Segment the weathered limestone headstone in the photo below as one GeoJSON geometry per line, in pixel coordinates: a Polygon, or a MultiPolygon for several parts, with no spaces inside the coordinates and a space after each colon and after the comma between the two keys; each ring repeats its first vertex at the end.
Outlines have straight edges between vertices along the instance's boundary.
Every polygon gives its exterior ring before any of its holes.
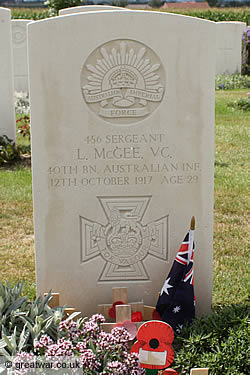
{"type": "Polygon", "coordinates": [[[86,13],[59,17],[29,24],[29,67],[31,107],[33,174],[37,283],[38,291],[42,293],[52,289],[60,294],[61,301],[87,314],[96,313],[97,303],[111,303],[111,287],[127,287],[130,301],[143,301],[147,305],[154,305],[180,245],[189,227],[191,215],[196,215],[195,288],[199,313],[210,311],[212,287],[213,177],[215,40],[216,26],[213,22],[178,15],[124,10],[86,13]]]}
{"type": "Polygon", "coordinates": [[[230,22],[218,22],[216,25],[217,30],[216,33],[216,74],[231,74],[240,73],[241,71],[242,55],[241,57],[242,47],[242,38],[243,34],[246,29],[246,24],[242,22],[230,22]]]}
{"type": "Polygon", "coordinates": [[[32,21],[28,20],[11,20],[12,30],[13,54],[13,62],[14,68],[13,66],[14,76],[14,85],[15,91],[20,92],[28,92],[28,73],[27,50],[27,24],[32,21]]]}
{"type": "Polygon", "coordinates": [[[106,5],[84,5],[86,6],[81,6],[66,8],[59,10],[59,15],[67,15],[77,13],[88,12],[92,11],[109,10],[125,10],[125,8],[121,7],[112,6],[106,5]]]}
{"type": "Polygon", "coordinates": [[[11,28],[11,10],[4,8],[0,8],[0,136],[7,135],[11,140],[15,141],[16,137],[15,125],[14,104],[13,77],[13,62],[12,51],[11,28]]]}

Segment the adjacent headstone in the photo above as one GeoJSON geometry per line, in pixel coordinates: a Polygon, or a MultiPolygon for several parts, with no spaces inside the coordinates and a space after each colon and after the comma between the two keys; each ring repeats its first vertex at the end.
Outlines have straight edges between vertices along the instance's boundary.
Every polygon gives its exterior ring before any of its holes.
{"type": "Polygon", "coordinates": [[[19,20],[11,20],[12,30],[13,54],[14,85],[15,91],[20,92],[28,92],[28,73],[27,50],[27,24],[32,21],[28,20],[19,19],[19,20]]]}
{"type": "Polygon", "coordinates": [[[15,123],[14,104],[13,77],[13,60],[12,51],[11,28],[11,10],[4,8],[0,8],[0,136],[7,135],[11,140],[15,141],[16,137],[15,123]]]}
{"type": "Polygon", "coordinates": [[[29,24],[29,65],[32,133],[32,154],[37,286],[39,292],[55,291],[60,293],[61,303],[73,306],[84,314],[96,313],[98,303],[111,302],[111,287],[127,287],[130,299],[154,306],[161,288],[189,225],[191,216],[196,216],[195,288],[199,313],[210,312],[212,289],[213,178],[215,41],[216,27],[214,22],[171,14],[123,10],[85,13],[58,17],[29,24]]]}
{"type": "Polygon", "coordinates": [[[242,38],[243,34],[246,29],[246,24],[242,22],[230,22],[218,22],[216,25],[217,29],[216,36],[216,74],[233,74],[241,72],[242,56],[242,38]]]}
{"type": "Polygon", "coordinates": [[[59,10],[59,15],[67,15],[77,13],[88,12],[92,11],[109,10],[124,10],[125,8],[113,6],[105,5],[84,5],[86,6],[81,6],[66,8],[59,10]]]}

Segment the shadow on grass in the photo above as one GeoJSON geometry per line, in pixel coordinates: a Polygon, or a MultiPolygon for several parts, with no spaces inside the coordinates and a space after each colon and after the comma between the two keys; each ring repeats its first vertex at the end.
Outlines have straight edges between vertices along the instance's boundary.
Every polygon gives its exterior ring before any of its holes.
{"type": "Polygon", "coordinates": [[[16,160],[10,161],[5,161],[4,163],[0,163],[0,168],[4,169],[5,170],[14,170],[21,167],[30,168],[31,166],[31,155],[27,154],[23,154],[25,155],[20,155],[20,158],[16,160]]]}

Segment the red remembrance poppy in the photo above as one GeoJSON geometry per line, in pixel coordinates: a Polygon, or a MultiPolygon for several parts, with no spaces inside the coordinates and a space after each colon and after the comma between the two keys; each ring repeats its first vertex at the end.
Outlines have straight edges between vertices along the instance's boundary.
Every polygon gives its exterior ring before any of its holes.
{"type": "Polygon", "coordinates": [[[109,316],[114,319],[116,319],[116,311],[115,306],[118,305],[122,305],[125,303],[121,301],[117,301],[115,302],[114,302],[112,306],[109,310],[109,316]]]}
{"type": "Polygon", "coordinates": [[[131,317],[131,321],[134,322],[141,322],[143,319],[142,313],[140,311],[136,311],[132,313],[131,317]]]}
{"type": "Polygon", "coordinates": [[[173,361],[174,357],[174,352],[171,344],[172,344],[174,337],[173,329],[167,323],[155,320],[146,322],[139,328],[137,336],[137,342],[132,346],[131,352],[139,353],[139,360],[141,368],[154,369],[164,369],[170,365],[173,361]]]}

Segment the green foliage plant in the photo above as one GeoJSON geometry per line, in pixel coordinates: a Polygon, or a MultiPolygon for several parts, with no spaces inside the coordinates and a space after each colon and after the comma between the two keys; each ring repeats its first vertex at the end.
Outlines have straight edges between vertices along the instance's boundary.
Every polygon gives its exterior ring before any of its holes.
{"type": "Polygon", "coordinates": [[[115,6],[122,7],[126,7],[128,5],[128,1],[126,0],[113,0],[110,5],[115,6]]]}
{"type": "Polygon", "coordinates": [[[17,137],[17,141],[18,149],[23,158],[26,154],[26,156],[31,154],[31,146],[30,141],[31,137],[30,130],[30,112],[29,97],[27,93],[21,92],[15,92],[15,105],[16,119],[17,137]]]}
{"type": "Polygon", "coordinates": [[[250,77],[248,76],[242,75],[238,73],[239,74],[227,75],[218,75],[216,76],[215,87],[216,90],[228,90],[237,89],[250,88],[250,77]]]}
{"type": "Polygon", "coordinates": [[[21,156],[21,159],[31,155],[31,143],[30,120],[30,116],[28,115],[23,114],[21,115],[17,115],[16,123],[17,133],[19,135],[17,138],[17,144],[18,150],[21,156]]]}
{"type": "Polygon", "coordinates": [[[218,0],[207,0],[208,3],[210,7],[216,7],[218,4],[218,0]]]}
{"type": "MultiPolygon", "coordinates": [[[[55,359],[57,364],[60,359],[66,358],[68,364],[67,368],[71,368],[70,363],[73,365],[76,359],[82,369],[77,374],[88,375],[145,375],[145,370],[140,367],[138,353],[129,353],[129,347],[131,336],[125,328],[121,327],[114,327],[109,334],[102,330],[101,325],[106,320],[101,314],[96,314],[88,319],[81,319],[76,322],[72,318],[62,321],[59,325],[59,330],[63,336],[55,343],[46,335],[41,336],[40,340],[34,340],[34,354],[39,354],[38,361],[42,359],[44,364],[44,359],[55,359]]],[[[32,358],[33,353],[22,352],[15,358],[14,362],[22,363],[22,359],[32,358]]],[[[20,371],[19,375],[24,375],[25,371],[20,371]]],[[[70,373],[64,370],[61,374],[70,373]]],[[[71,371],[72,375],[75,372],[71,371]]]]}
{"type": "Polygon", "coordinates": [[[194,367],[209,367],[209,375],[246,375],[248,373],[248,356],[249,342],[248,325],[249,321],[248,314],[248,307],[245,303],[240,305],[222,306],[218,306],[210,316],[196,319],[190,327],[186,327],[182,330],[181,335],[175,338],[175,358],[173,367],[179,370],[181,374],[189,374],[190,369],[194,367]]]}
{"type": "Polygon", "coordinates": [[[152,0],[149,2],[149,6],[153,8],[160,8],[164,3],[164,1],[160,0],[152,0]]]}
{"type": "Polygon", "coordinates": [[[1,136],[0,137],[0,166],[4,165],[5,163],[14,162],[18,160],[20,160],[20,156],[18,148],[16,146],[15,142],[9,138],[5,135],[1,136]]]}
{"type": "Polygon", "coordinates": [[[58,15],[59,10],[61,9],[78,6],[81,5],[81,0],[47,0],[47,2],[45,3],[48,7],[52,16],[54,16],[58,15]]]}
{"type": "Polygon", "coordinates": [[[30,141],[30,117],[27,115],[23,115],[18,119],[16,120],[17,128],[18,129],[17,132],[21,134],[24,137],[28,138],[30,141]]]}
{"type": "Polygon", "coordinates": [[[242,74],[250,75],[250,28],[249,26],[247,30],[244,34],[243,32],[242,41],[242,74]]]}
{"type": "Polygon", "coordinates": [[[228,106],[232,108],[232,109],[246,111],[250,111],[250,93],[248,93],[246,98],[244,97],[242,97],[233,101],[228,103],[228,106]]]}
{"type": "Polygon", "coordinates": [[[62,320],[64,308],[60,307],[55,309],[51,309],[48,304],[51,298],[51,292],[44,299],[40,296],[33,301],[28,300],[28,298],[22,295],[23,287],[23,283],[19,282],[13,287],[7,283],[0,283],[0,355],[4,355],[6,357],[13,356],[20,351],[24,350],[29,352],[33,347],[33,341],[40,338],[41,335],[48,334],[53,340],[57,339],[59,334],[58,329],[59,322],[62,320]]]}
{"type": "Polygon", "coordinates": [[[38,9],[30,8],[12,8],[11,11],[11,15],[12,19],[22,19],[39,20],[51,17],[50,10],[48,9],[36,8],[38,9]]]}

